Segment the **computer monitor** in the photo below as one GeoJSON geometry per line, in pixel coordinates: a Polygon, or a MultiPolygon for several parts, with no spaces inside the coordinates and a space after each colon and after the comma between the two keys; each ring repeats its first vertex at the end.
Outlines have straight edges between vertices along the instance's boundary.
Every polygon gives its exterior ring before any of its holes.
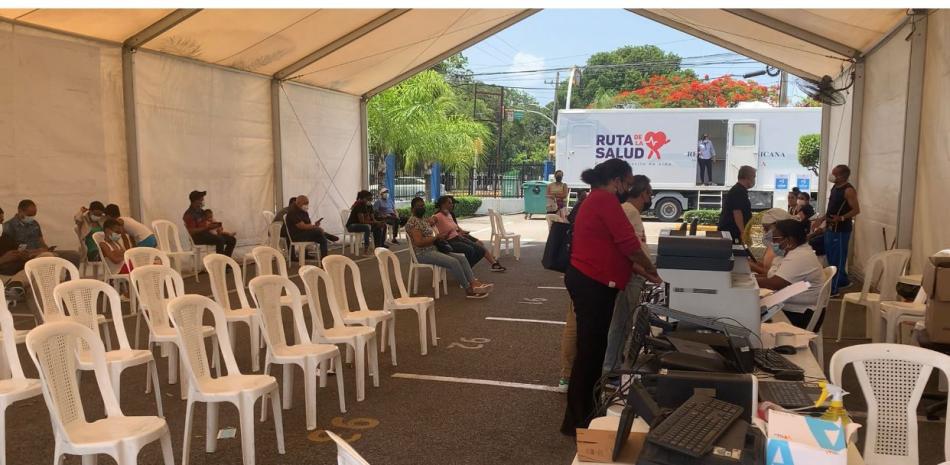
{"type": "Polygon", "coordinates": [[[634,381],[629,388],[626,404],[622,412],[612,456],[612,460],[617,460],[629,435],[633,422],[637,416],[641,417],[647,424],[652,425],[655,418],[661,415],[661,410],[653,398],[639,381],[634,381]]]}
{"type": "Polygon", "coordinates": [[[636,367],[637,360],[646,343],[651,331],[651,313],[649,308],[644,305],[638,305],[634,311],[633,319],[634,325],[627,342],[625,354],[625,364],[624,368],[632,369],[636,367]]]}
{"type": "Polygon", "coordinates": [[[698,392],[708,393],[711,397],[740,406],[744,409],[743,418],[751,422],[755,414],[757,396],[754,376],[750,374],[719,373],[680,371],[669,370],[665,374],[661,374],[656,377],[656,392],[655,401],[662,408],[676,408],[698,392]]]}

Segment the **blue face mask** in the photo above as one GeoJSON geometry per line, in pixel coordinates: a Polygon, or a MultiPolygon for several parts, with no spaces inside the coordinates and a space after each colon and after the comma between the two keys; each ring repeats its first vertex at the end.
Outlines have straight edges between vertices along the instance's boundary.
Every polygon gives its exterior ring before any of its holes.
{"type": "Polygon", "coordinates": [[[773,252],[776,256],[783,257],[785,256],[785,251],[781,249],[780,245],[776,243],[771,243],[771,247],[773,252]]]}

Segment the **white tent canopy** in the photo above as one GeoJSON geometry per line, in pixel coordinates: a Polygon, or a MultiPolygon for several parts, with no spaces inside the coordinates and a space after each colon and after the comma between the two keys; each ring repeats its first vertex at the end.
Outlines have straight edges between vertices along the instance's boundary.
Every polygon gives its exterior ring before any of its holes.
{"type": "MultiPolygon", "coordinates": [[[[533,14],[537,9],[393,9],[233,10],[221,9],[61,10],[0,10],[0,90],[0,160],[18,176],[0,189],[0,205],[12,207],[19,198],[32,197],[40,203],[48,236],[63,244],[70,238],[68,214],[93,198],[127,205],[146,220],[180,216],[188,190],[208,188],[219,215],[250,243],[262,227],[256,209],[284,203],[289,195],[309,192],[331,224],[357,188],[366,184],[366,98],[533,14]]],[[[940,103],[948,101],[948,56],[939,48],[949,43],[950,19],[944,9],[910,15],[902,9],[817,9],[699,10],[640,9],[631,11],[807,79],[835,76],[839,84],[849,83],[852,70],[857,74],[845,105],[824,111],[823,169],[830,163],[848,162],[854,169],[864,212],[854,237],[856,270],[868,255],[885,247],[881,228],[902,247],[914,247],[914,267],[927,255],[950,244],[950,234],[935,227],[932,220],[943,216],[936,199],[947,198],[950,187],[939,179],[950,167],[946,154],[949,115],[940,103]]]]}

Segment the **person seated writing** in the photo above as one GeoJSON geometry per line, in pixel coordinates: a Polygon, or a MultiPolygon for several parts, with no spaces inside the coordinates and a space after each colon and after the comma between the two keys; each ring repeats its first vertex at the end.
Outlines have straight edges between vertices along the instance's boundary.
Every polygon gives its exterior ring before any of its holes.
{"type": "MultiPolygon", "coordinates": [[[[823,269],[813,249],[807,243],[808,225],[793,219],[777,221],[772,228],[771,247],[776,256],[783,258],[774,269],[763,275],[755,275],[760,288],[779,290],[797,282],[805,281],[810,284],[809,289],[787,300],[783,306],[783,311],[790,323],[800,328],[806,329],[816,309],[817,300],[823,281],[823,269]]],[[[813,329],[816,333],[820,328],[823,318],[823,314],[813,329]]]]}
{"type": "Polygon", "coordinates": [[[777,208],[772,208],[762,213],[761,220],[761,224],[764,232],[761,244],[765,249],[765,253],[759,261],[754,262],[750,261],[750,267],[753,273],[760,274],[766,274],[781,261],[781,257],[777,257],[772,250],[771,243],[774,225],[777,221],[789,219],[793,219],[793,216],[783,209],[777,208]]]}

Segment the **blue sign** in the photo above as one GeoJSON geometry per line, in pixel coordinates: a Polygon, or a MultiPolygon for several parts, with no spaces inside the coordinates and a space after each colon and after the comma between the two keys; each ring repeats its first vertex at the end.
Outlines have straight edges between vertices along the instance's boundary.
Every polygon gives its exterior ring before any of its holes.
{"type": "Polygon", "coordinates": [[[810,176],[806,175],[799,175],[797,178],[797,186],[801,191],[806,192],[810,192],[810,176]]]}
{"type": "Polygon", "coordinates": [[[775,190],[788,190],[789,186],[787,185],[789,180],[787,175],[776,175],[775,182],[775,190]]]}

